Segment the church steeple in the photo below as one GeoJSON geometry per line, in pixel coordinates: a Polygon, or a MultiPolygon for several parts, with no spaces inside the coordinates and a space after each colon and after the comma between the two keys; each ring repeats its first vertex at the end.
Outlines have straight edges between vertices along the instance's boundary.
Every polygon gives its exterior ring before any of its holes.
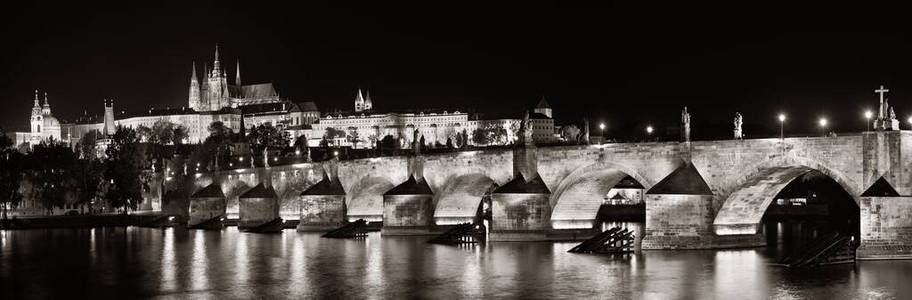
{"type": "Polygon", "coordinates": [[[200,86],[196,71],[195,64],[195,60],[192,64],[192,71],[191,75],[189,91],[188,100],[188,105],[192,110],[200,111],[200,100],[201,96],[200,91],[200,86]]]}
{"type": "Polygon", "coordinates": [[[39,101],[39,91],[36,89],[34,93],[34,103],[33,108],[39,108],[41,107],[39,101]]]}
{"type": "Polygon", "coordinates": [[[369,91],[370,90],[366,90],[366,95],[363,106],[364,110],[372,110],[372,102],[369,91]]]}
{"type": "Polygon", "coordinates": [[[195,67],[195,61],[192,61],[192,69],[191,78],[191,82],[198,82],[197,75],[195,67]]]}
{"type": "Polygon", "coordinates": [[[235,84],[236,86],[240,86],[242,85],[240,72],[240,68],[239,59],[237,60],[236,73],[236,80],[235,84]]]}
{"type": "Polygon", "coordinates": [[[361,89],[359,88],[356,96],[355,103],[355,111],[358,112],[364,110],[364,106],[365,104],[361,89]]]}
{"type": "Polygon", "coordinates": [[[218,44],[216,44],[214,59],[214,64],[213,73],[215,77],[216,77],[222,74],[221,71],[220,65],[218,48],[218,44]]]}
{"type": "Polygon", "coordinates": [[[44,95],[44,104],[42,109],[42,113],[48,115],[52,114],[51,113],[51,109],[48,100],[47,92],[45,92],[44,95]]]}

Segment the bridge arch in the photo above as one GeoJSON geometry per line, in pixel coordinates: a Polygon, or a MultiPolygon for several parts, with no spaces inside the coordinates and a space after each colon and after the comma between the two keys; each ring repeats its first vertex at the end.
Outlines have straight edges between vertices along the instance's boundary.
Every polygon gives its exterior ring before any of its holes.
{"type": "Polygon", "coordinates": [[[780,192],[791,182],[800,176],[812,171],[820,172],[837,182],[853,199],[855,203],[859,204],[860,187],[854,180],[841,172],[818,161],[804,157],[786,156],[765,161],[747,169],[745,174],[735,179],[731,192],[720,197],[723,201],[713,221],[713,230],[718,235],[756,234],[759,230],[759,225],[763,216],[776,195],[780,192]]]}
{"type": "Polygon", "coordinates": [[[496,184],[494,180],[484,173],[468,173],[466,174],[454,175],[447,179],[445,184],[442,188],[435,196],[435,203],[434,218],[437,225],[448,225],[468,222],[472,222],[477,213],[478,208],[481,203],[483,198],[496,184]]]}
{"type": "Polygon", "coordinates": [[[594,224],[598,211],[604,200],[604,196],[625,177],[629,176],[633,178],[648,190],[655,182],[643,176],[634,169],[623,165],[611,162],[599,162],[576,169],[559,183],[557,187],[553,192],[550,199],[552,210],[551,220],[552,228],[558,229],[581,228],[591,228],[594,224]]]}
{"type": "Polygon", "coordinates": [[[395,186],[389,179],[379,176],[368,175],[361,178],[354,184],[348,193],[349,195],[346,202],[347,214],[350,220],[362,218],[368,221],[381,221],[383,213],[383,194],[391,189],[395,186]]]}

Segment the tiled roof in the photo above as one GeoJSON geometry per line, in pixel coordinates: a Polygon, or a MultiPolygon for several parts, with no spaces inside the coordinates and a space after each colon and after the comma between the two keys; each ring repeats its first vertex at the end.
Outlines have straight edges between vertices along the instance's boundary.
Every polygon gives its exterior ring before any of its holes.
{"type": "Polygon", "coordinates": [[[432,195],[433,193],[425,180],[417,180],[411,175],[406,181],[398,185],[385,193],[383,195],[432,195]]]}
{"type": "Polygon", "coordinates": [[[240,106],[239,108],[244,115],[254,114],[277,113],[281,113],[293,111],[298,111],[297,105],[291,102],[285,101],[280,102],[264,103],[259,104],[255,104],[240,106]]]}
{"type": "Polygon", "coordinates": [[[245,98],[257,99],[274,97],[277,95],[276,91],[272,83],[264,83],[260,84],[246,85],[241,86],[242,95],[245,98]]]}
{"type": "Polygon", "coordinates": [[[536,178],[531,181],[527,182],[521,174],[517,174],[511,181],[495,189],[493,193],[503,194],[504,193],[527,193],[550,194],[552,193],[540,176],[536,176],[536,178]]]}
{"type": "Polygon", "coordinates": [[[713,195],[712,191],[692,163],[688,163],[683,166],[675,170],[670,174],[650,189],[646,194],[662,194],[685,195],[713,195]]]}
{"type": "Polygon", "coordinates": [[[239,198],[277,198],[275,191],[270,187],[266,187],[262,182],[256,186],[242,194],[239,198]]]}
{"type": "Polygon", "coordinates": [[[329,176],[324,172],[322,180],[305,190],[301,195],[346,195],[343,187],[338,179],[332,181],[329,176]]]}
{"type": "Polygon", "coordinates": [[[885,178],[882,175],[878,180],[873,183],[866,191],[861,194],[862,197],[869,196],[892,197],[898,197],[899,194],[885,178]]]}
{"type": "Polygon", "coordinates": [[[225,196],[221,189],[219,185],[214,182],[206,187],[194,193],[190,198],[225,198],[225,196]]]}
{"type": "Polygon", "coordinates": [[[306,112],[319,111],[316,103],[312,101],[308,101],[306,102],[298,102],[297,105],[299,107],[300,111],[306,112]]]}
{"type": "Polygon", "coordinates": [[[536,108],[551,108],[544,95],[541,98],[535,107],[536,108]]]}

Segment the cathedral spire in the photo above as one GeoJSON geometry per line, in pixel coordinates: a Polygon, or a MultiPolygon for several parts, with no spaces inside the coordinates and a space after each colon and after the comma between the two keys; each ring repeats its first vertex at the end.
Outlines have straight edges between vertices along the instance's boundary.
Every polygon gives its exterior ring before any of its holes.
{"type": "Polygon", "coordinates": [[[34,95],[34,106],[32,106],[36,108],[40,107],[39,98],[39,92],[36,88],[34,95]]]}
{"type": "Polygon", "coordinates": [[[237,60],[236,71],[236,80],[235,84],[236,86],[240,86],[242,85],[240,71],[240,66],[239,59],[237,60]]]}
{"type": "Polygon", "coordinates": [[[191,82],[198,82],[195,65],[195,61],[192,62],[192,67],[191,82]]]}
{"type": "Polygon", "coordinates": [[[218,44],[216,44],[215,50],[214,65],[213,70],[214,76],[218,76],[222,74],[221,71],[220,65],[218,48],[218,44]]]}

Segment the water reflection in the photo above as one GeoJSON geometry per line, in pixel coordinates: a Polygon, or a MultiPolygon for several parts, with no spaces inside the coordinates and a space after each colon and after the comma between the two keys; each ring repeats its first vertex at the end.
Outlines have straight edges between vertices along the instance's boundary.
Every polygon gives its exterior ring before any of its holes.
{"type": "Polygon", "coordinates": [[[426,237],[381,237],[376,232],[361,240],[322,239],[318,234],[289,231],[273,235],[241,233],[232,228],[221,231],[189,231],[178,229],[135,229],[127,231],[103,229],[58,231],[32,230],[1,232],[0,279],[0,299],[21,299],[25,294],[48,298],[65,297],[68,290],[90,298],[146,298],[150,297],[206,299],[237,298],[349,298],[370,299],[393,298],[592,298],[713,299],[814,298],[912,298],[912,261],[861,262],[857,265],[836,266],[801,272],[790,271],[767,265],[772,260],[764,249],[713,251],[649,251],[620,257],[566,253],[575,243],[496,243],[463,247],[425,244],[426,237]]]}

